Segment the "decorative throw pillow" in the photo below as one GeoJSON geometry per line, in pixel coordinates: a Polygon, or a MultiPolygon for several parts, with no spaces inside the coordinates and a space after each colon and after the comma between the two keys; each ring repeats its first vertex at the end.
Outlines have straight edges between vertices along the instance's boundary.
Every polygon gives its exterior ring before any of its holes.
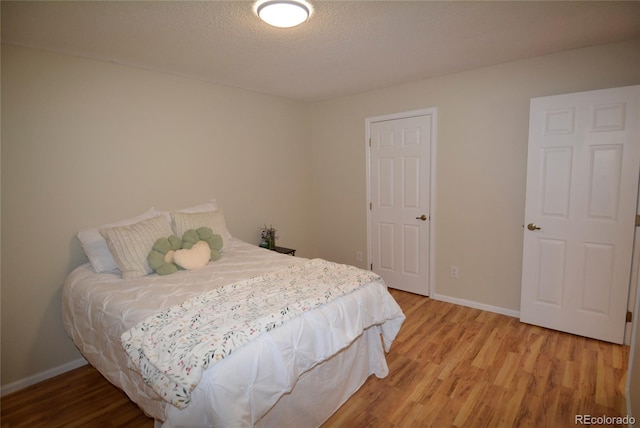
{"type": "Polygon", "coordinates": [[[147,260],[147,257],[156,241],[160,238],[169,236],[173,234],[172,230],[164,215],[160,215],[155,217],[130,225],[101,229],[100,232],[105,239],[112,256],[121,272],[124,279],[131,279],[143,276],[152,272],[147,260]]]}
{"type": "Polygon", "coordinates": [[[223,242],[221,251],[224,251],[230,243],[231,235],[227,229],[222,208],[214,211],[192,213],[176,212],[172,212],[171,215],[173,221],[174,233],[178,236],[182,236],[187,231],[191,229],[195,230],[202,227],[208,227],[212,229],[213,233],[221,236],[223,242]]]}
{"type": "Polygon", "coordinates": [[[94,270],[99,273],[112,272],[117,271],[118,267],[110,252],[106,242],[98,230],[119,226],[134,224],[146,219],[158,216],[161,213],[152,207],[149,210],[137,216],[112,223],[80,230],[77,235],[83,250],[86,256],[94,270]]]}
{"type": "Polygon", "coordinates": [[[179,270],[178,266],[174,263],[173,256],[175,252],[182,248],[182,240],[174,235],[156,240],[147,258],[148,265],[152,271],[160,275],[165,275],[176,272],[179,270]]]}
{"type": "Polygon", "coordinates": [[[174,263],[184,269],[189,270],[200,268],[205,266],[209,263],[211,256],[211,250],[208,243],[205,241],[198,241],[189,249],[185,248],[177,250],[173,256],[174,263]]]}

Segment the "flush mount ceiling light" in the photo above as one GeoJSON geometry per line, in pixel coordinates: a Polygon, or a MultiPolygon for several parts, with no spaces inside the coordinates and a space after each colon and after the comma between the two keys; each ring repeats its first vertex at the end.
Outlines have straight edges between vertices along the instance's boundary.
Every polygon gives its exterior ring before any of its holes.
{"type": "Polygon", "coordinates": [[[261,19],[270,25],[282,28],[286,28],[293,27],[302,23],[307,20],[311,12],[311,8],[309,4],[301,1],[291,0],[269,0],[257,4],[256,12],[261,19]]]}

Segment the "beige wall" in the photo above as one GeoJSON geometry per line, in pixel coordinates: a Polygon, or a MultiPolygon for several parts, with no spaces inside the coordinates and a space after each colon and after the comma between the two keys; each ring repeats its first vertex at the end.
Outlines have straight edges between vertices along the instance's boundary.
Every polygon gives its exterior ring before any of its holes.
{"type": "Polygon", "coordinates": [[[277,228],[280,244],[297,248],[302,256],[312,254],[311,217],[309,117],[300,103],[247,91],[214,85],[145,70],[2,45],[2,333],[2,385],[10,383],[72,361],[80,356],[64,333],[61,321],[60,296],[62,282],[71,269],[86,261],[75,236],[78,229],[136,215],[152,205],[159,209],[174,209],[200,203],[215,196],[224,210],[231,233],[242,239],[257,243],[260,225],[271,222],[277,228]]]}
{"type": "Polygon", "coordinates": [[[533,97],[640,83],[640,39],[636,41],[582,49],[470,71],[323,102],[305,104],[128,67],[5,46],[2,51],[2,385],[64,364],[80,356],[64,333],[60,319],[60,287],[66,274],[85,259],[74,237],[77,229],[134,215],[153,205],[161,209],[178,208],[216,196],[226,212],[232,234],[246,240],[256,240],[258,226],[267,221],[278,228],[282,244],[298,248],[301,256],[318,257],[357,265],[355,251],[366,251],[365,117],[430,107],[438,107],[436,293],[511,310],[519,309],[522,234],[529,98],[533,97]],[[453,263],[460,267],[459,280],[448,279],[448,267],[453,263]]]}
{"type": "Polygon", "coordinates": [[[319,103],[312,106],[312,116],[314,209],[318,216],[318,255],[354,264],[356,251],[366,251],[366,201],[365,118],[430,107],[438,108],[437,160],[435,229],[436,243],[435,290],[437,294],[515,311],[519,310],[528,127],[529,100],[533,97],[636,84],[640,84],[640,39],[631,42],[581,49],[479,69],[319,103]],[[449,265],[459,266],[459,280],[449,278],[449,265]]]}

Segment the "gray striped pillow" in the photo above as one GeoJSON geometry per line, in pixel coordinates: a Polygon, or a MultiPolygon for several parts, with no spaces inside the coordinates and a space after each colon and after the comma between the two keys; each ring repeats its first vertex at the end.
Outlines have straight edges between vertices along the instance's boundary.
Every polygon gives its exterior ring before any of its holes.
{"type": "Polygon", "coordinates": [[[100,234],[104,237],[108,247],[124,279],[131,279],[143,276],[152,272],[148,264],[147,259],[148,255],[157,239],[171,236],[173,232],[170,225],[165,216],[161,215],[130,225],[100,229],[100,234]]]}
{"type": "Polygon", "coordinates": [[[227,229],[225,220],[222,209],[217,209],[219,210],[195,213],[173,212],[171,214],[175,234],[182,239],[184,232],[190,229],[197,229],[201,227],[208,227],[212,229],[213,233],[220,235],[223,241],[223,245],[222,250],[228,247],[231,235],[227,229]]]}

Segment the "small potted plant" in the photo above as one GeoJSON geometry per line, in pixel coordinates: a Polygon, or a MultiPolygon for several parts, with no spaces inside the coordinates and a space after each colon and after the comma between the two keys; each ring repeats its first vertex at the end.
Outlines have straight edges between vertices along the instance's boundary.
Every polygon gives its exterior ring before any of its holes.
{"type": "Polygon", "coordinates": [[[260,246],[266,248],[271,249],[275,249],[276,232],[275,228],[271,225],[267,227],[265,224],[261,231],[261,241],[260,246]]]}

